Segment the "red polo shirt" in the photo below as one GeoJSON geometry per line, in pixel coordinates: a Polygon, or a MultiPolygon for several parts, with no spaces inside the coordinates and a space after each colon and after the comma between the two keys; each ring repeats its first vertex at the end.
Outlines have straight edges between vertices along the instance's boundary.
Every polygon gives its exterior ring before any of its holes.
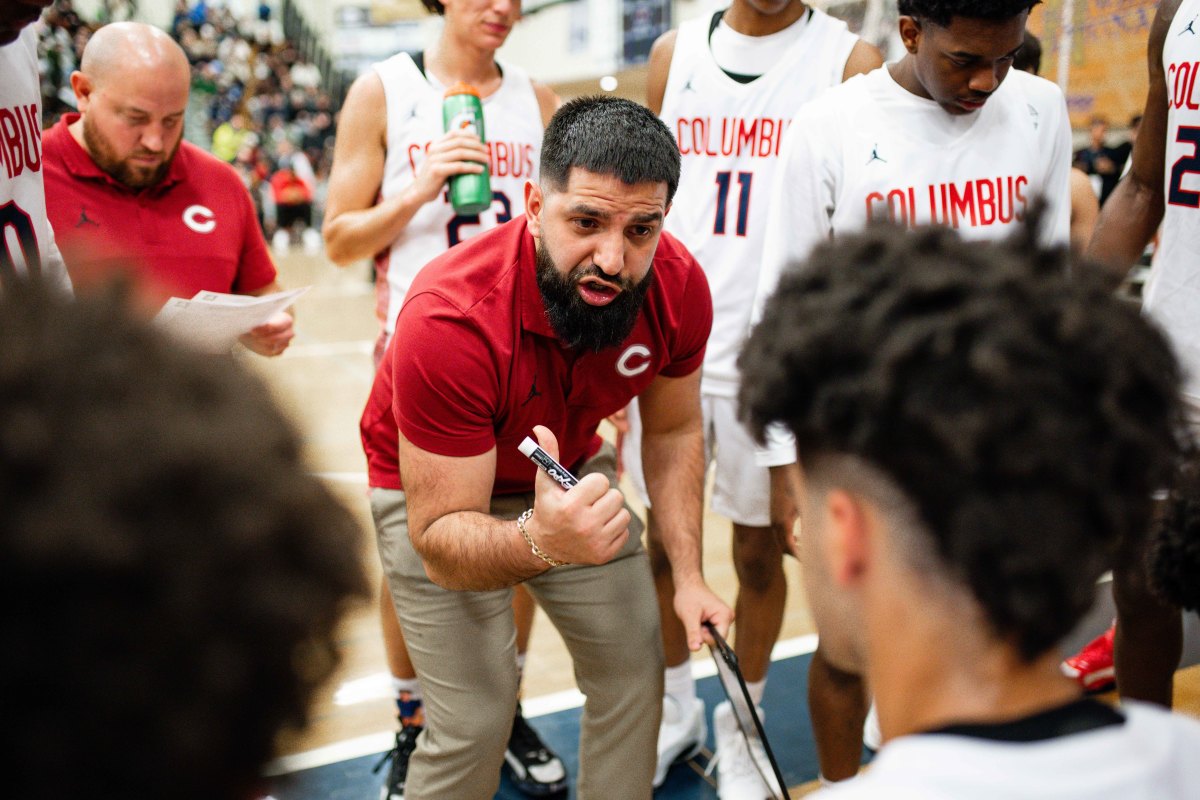
{"type": "Polygon", "coordinates": [[[67,129],[80,115],[71,113],[43,134],[47,211],[71,277],[79,284],[109,277],[114,271],[128,271],[162,301],[171,296],[190,298],[202,290],[248,294],[274,282],[276,271],[257,221],[250,196],[233,168],[188,142],[182,142],[164,179],[157,185],[140,190],[128,189],[100,170],[67,129]]]}
{"type": "Polygon", "coordinates": [[[633,329],[622,344],[599,353],[579,352],[563,347],[549,324],[536,280],[533,239],[522,216],[447,251],[419,271],[399,315],[395,334],[377,373],[360,425],[372,487],[402,489],[397,465],[398,427],[415,446],[440,455],[462,457],[479,455],[497,447],[494,495],[532,491],[536,467],[516,449],[535,424],[545,425],[556,434],[563,464],[575,468],[599,449],[598,423],[645,389],[657,375],[681,377],[700,368],[712,320],[712,301],[703,271],[687,250],[669,234],[663,233],[651,266],[655,279],[633,329]]]}

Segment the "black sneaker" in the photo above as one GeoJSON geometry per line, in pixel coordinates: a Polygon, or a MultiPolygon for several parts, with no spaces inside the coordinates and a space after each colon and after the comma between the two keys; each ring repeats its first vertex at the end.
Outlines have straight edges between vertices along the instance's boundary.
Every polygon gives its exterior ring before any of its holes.
{"type": "Polygon", "coordinates": [[[415,725],[406,725],[397,732],[394,747],[383,756],[373,769],[373,773],[378,773],[385,763],[391,761],[387,779],[380,793],[381,800],[403,800],[405,791],[409,761],[415,748],[418,734],[423,730],[423,726],[415,725]]]}
{"type": "Polygon", "coordinates": [[[565,792],[567,785],[567,773],[561,760],[545,744],[523,716],[522,710],[518,704],[510,737],[505,754],[505,768],[515,786],[522,792],[528,795],[539,797],[565,792]]]}

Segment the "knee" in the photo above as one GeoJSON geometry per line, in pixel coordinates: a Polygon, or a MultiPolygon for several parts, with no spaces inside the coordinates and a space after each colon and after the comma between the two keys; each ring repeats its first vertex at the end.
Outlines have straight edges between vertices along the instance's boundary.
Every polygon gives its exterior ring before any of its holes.
{"type": "Polygon", "coordinates": [[[481,760],[500,758],[509,738],[517,703],[516,693],[491,693],[482,691],[471,696],[469,706],[463,705],[439,713],[437,704],[429,702],[435,699],[426,692],[426,724],[429,736],[439,752],[444,754],[471,755],[481,760]]]}
{"type": "Polygon", "coordinates": [[[766,530],[755,529],[751,532],[735,535],[734,541],[735,555],[734,562],[739,584],[742,589],[758,594],[764,594],[779,587],[787,587],[782,564],[782,549],[776,537],[766,530]]]}

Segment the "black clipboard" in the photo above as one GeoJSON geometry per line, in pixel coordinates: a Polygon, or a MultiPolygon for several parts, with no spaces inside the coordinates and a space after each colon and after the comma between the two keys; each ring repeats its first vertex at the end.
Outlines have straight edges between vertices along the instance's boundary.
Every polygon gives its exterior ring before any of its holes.
{"type": "Polygon", "coordinates": [[[747,743],[752,760],[774,800],[790,800],[783,776],[768,741],[760,718],[750,696],[735,653],[711,623],[706,621],[704,624],[713,640],[710,651],[716,664],[718,677],[732,707],[735,718],[747,743]],[[771,775],[766,773],[758,759],[754,757],[755,744],[759,744],[769,763],[771,775]]]}

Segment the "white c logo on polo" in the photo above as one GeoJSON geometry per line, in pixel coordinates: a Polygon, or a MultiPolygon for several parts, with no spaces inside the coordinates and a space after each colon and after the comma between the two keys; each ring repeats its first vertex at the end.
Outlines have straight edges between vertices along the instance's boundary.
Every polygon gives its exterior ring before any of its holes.
{"type": "Polygon", "coordinates": [[[635,344],[627,348],[617,361],[616,368],[619,373],[626,377],[634,377],[649,369],[651,352],[645,345],[635,344]],[[635,364],[631,363],[636,359],[644,359],[635,364]]]}
{"type": "Polygon", "coordinates": [[[193,231],[203,234],[211,233],[216,228],[215,213],[210,209],[201,205],[191,205],[183,213],[183,222],[193,231]]]}

